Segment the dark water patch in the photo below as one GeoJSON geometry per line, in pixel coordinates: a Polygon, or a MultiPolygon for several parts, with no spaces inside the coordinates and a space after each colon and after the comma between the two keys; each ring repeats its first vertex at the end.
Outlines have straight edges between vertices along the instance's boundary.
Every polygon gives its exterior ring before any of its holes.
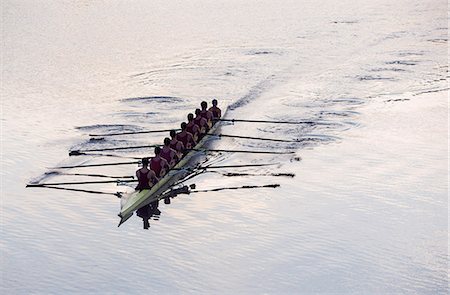
{"type": "Polygon", "coordinates": [[[355,111],[320,111],[319,114],[321,117],[325,115],[326,116],[332,116],[345,117],[349,117],[361,114],[355,111]]]}
{"type": "Polygon", "coordinates": [[[360,22],[355,20],[351,20],[345,21],[347,20],[343,20],[341,21],[333,21],[330,23],[337,24],[356,24],[360,22]]]}
{"type": "Polygon", "coordinates": [[[393,32],[389,34],[385,37],[383,38],[386,40],[393,39],[397,39],[405,36],[409,34],[409,32],[405,31],[396,31],[398,32],[393,32]]]}
{"type": "Polygon", "coordinates": [[[247,51],[246,55],[257,55],[255,56],[262,55],[281,55],[279,54],[281,53],[267,50],[252,50],[248,52],[247,51]]]}
{"type": "Polygon", "coordinates": [[[136,102],[151,103],[155,102],[156,103],[178,103],[183,102],[186,100],[184,99],[179,97],[165,96],[149,96],[147,97],[143,97],[125,98],[121,100],[124,102],[136,102]]]}
{"type": "Polygon", "coordinates": [[[376,81],[380,80],[389,81],[395,81],[395,79],[390,77],[373,76],[369,75],[365,75],[363,76],[359,75],[354,78],[358,79],[360,81],[376,81]]]}
{"type": "Polygon", "coordinates": [[[109,131],[134,131],[139,130],[140,127],[139,127],[135,125],[113,124],[94,124],[96,125],[80,126],[75,127],[75,129],[83,131],[92,131],[96,130],[109,131]]]}
{"type": "Polygon", "coordinates": [[[423,94],[434,93],[445,91],[448,91],[450,88],[442,88],[444,89],[439,89],[427,90],[419,92],[414,93],[413,95],[415,96],[423,94]]]}
{"type": "Polygon", "coordinates": [[[353,105],[360,105],[364,103],[364,102],[362,99],[358,98],[350,98],[352,97],[347,98],[343,97],[344,98],[339,98],[327,99],[323,101],[327,104],[336,104],[353,105]]]}
{"type": "Polygon", "coordinates": [[[432,39],[428,39],[427,41],[435,43],[443,44],[448,42],[448,38],[434,38],[432,39]]]}
{"type": "Polygon", "coordinates": [[[133,74],[128,77],[132,78],[142,76],[147,74],[150,72],[143,72],[141,73],[133,74]]]}
{"type": "Polygon", "coordinates": [[[159,116],[162,113],[160,112],[122,112],[124,113],[119,113],[120,116],[123,116],[128,118],[139,117],[151,118],[159,116]]]}
{"type": "Polygon", "coordinates": [[[389,68],[383,67],[385,68],[381,67],[383,68],[377,68],[371,69],[368,71],[375,72],[381,72],[385,71],[392,72],[406,72],[407,70],[399,68],[389,68]]]}
{"type": "Polygon", "coordinates": [[[406,99],[408,98],[404,99],[389,99],[384,102],[397,102],[408,101],[411,99],[406,99]]]}
{"type": "Polygon", "coordinates": [[[401,52],[397,52],[397,55],[401,57],[412,56],[422,56],[426,54],[422,51],[399,51],[401,52]]]}
{"type": "Polygon", "coordinates": [[[385,62],[385,64],[392,65],[399,65],[412,66],[417,65],[418,61],[410,60],[393,60],[395,61],[391,61],[385,62]]]}
{"type": "MultiPolygon", "coordinates": [[[[140,123],[153,124],[167,124],[167,123],[179,125],[178,123],[181,123],[179,117],[174,117],[169,114],[165,112],[125,112],[127,113],[122,113],[116,114],[122,117],[128,118],[140,123]]],[[[175,108],[170,108],[173,109],[175,108]]]]}

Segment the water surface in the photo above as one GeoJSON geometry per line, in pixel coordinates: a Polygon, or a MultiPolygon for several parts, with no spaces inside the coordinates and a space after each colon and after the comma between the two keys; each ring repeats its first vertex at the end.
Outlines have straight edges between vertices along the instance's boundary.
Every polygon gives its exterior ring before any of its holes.
{"type": "MultiPolygon", "coordinates": [[[[7,294],[52,293],[233,293],[250,294],[269,293],[444,294],[448,292],[448,123],[447,7],[445,1],[334,1],[239,1],[193,1],[80,2],[2,1],[2,196],[1,289],[7,294]],[[128,161],[108,156],[68,157],[68,150],[161,143],[164,134],[120,136],[90,142],[88,134],[174,128],[204,100],[218,99],[228,118],[305,121],[314,123],[293,125],[237,123],[223,126],[222,133],[299,140],[296,144],[224,138],[215,142],[216,148],[294,151],[295,155],[210,154],[210,161],[218,164],[275,163],[273,166],[206,173],[191,181],[200,189],[248,185],[281,184],[279,189],[232,190],[179,196],[169,205],[161,204],[159,220],[150,220],[150,230],[142,230],[142,220],[136,216],[117,229],[119,201],[115,196],[24,187],[30,181],[65,181],[94,180],[88,176],[46,175],[54,166],[128,161]],[[226,172],[257,174],[295,173],[296,177],[251,176],[227,177],[226,172]]],[[[91,173],[111,175],[133,175],[137,165],[71,169],[65,173],[91,173]]],[[[151,154],[151,148],[110,152],[127,158],[151,154]]],[[[112,192],[128,190],[108,183],[81,188],[112,192]]]]}

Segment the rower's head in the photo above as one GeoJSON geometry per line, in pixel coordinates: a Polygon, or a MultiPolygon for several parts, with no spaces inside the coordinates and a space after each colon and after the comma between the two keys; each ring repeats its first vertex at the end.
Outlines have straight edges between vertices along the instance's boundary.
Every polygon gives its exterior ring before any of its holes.
{"type": "Polygon", "coordinates": [[[212,101],[212,105],[215,107],[216,107],[218,103],[217,99],[213,99],[212,101]]]}
{"type": "Polygon", "coordinates": [[[182,122],[180,126],[183,132],[186,128],[187,126],[187,124],[185,122],[182,122]]]}
{"type": "Polygon", "coordinates": [[[171,138],[175,138],[176,134],[176,131],[175,130],[171,130],[170,133],[171,138]]]}
{"type": "Polygon", "coordinates": [[[156,148],[155,146],[154,152],[157,157],[160,153],[161,151],[161,149],[158,145],[156,148]]]}
{"type": "Polygon", "coordinates": [[[202,110],[206,110],[207,108],[207,102],[206,101],[202,101],[201,104],[201,106],[202,110]]]}
{"type": "Polygon", "coordinates": [[[194,115],[191,113],[189,113],[187,117],[188,121],[190,122],[194,119],[194,115]]]}
{"type": "Polygon", "coordinates": [[[142,158],[142,165],[143,167],[147,167],[149,163],[149,159],[147,158],[142,158]]]}
{"type": "Polygon", "coordinates": [[[201,111],[201,110],[197,108],[195,111],[195,113],[198,117],[200,115],[201,111]]]}
{"type": "Polygon", "coordinates": [[[171,139],[167,137],[164,139],[164,144],[165,146],[169,146],[171,142],[171,139]]]}

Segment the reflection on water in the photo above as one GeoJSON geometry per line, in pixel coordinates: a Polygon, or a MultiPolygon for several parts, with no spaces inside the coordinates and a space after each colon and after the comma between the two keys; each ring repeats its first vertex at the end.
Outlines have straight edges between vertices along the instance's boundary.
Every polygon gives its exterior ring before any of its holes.
{"type": "Polygon", "coordinates": [[[156,201],[144,206],[137,210],[136,215],[143,219],[143,227],[144,229],[148,229],[150,228],[150,224],[149,220],[152,218],[154,220],[159,220],[160,214],[161,216],[161,211],[158,209],[159,205],[159,200],[156,201]]]}

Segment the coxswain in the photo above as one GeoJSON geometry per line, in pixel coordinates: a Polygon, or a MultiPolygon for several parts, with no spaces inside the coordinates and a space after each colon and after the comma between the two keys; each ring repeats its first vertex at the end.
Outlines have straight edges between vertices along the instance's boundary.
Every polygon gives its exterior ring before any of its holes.
{"type": "Polygon", "coordinates": [[[187,132],[191,133],[192,134],[195,141],[197,142],[200,134],[200,128],[194,121],[194,115],[191,113],[189,113],[187,117],[188,121],[186,128],[187,132]]]}
{"type": "Polygon", "coordinates": [[[161,148],[158,146],[154,149],[155,155],[151,160],[150,163],[150,169],[157,175],[155,176],[159,178],[161,177],[170,169],[169,164],[166,159],[162,158],[161,155],[161,148]]]}
{"type": "Polygon", "coordinates": [[[173,149],[170,146],[171,141],[170,138],[166,137],[164,140],[164,145],[162,149],[161,148],[160,156],[166,160],[169,164],[169,166],[170,168],[174,166],[178,160],[177,152],[173,149]]]}
{"type": "Polygon", "coordinates": [[[196,143],[194,139],[192,134],[187,131],[186,128],[187,124],[184,122],[182,123],[181,124],[181,133],[180,131],[177,135],[177,139],[183,143],[185,150],[183,151],[186,151],[186,149],[190,149],[194,147],[196,143]]]}
{"type": "Polygon", "coordinates": [[[207,121],[209,128],[213,127],[212,126],[212,122],[213,116],[212,112],[207,109],[207,103],[206,101],[202,101],[201,104],[201,113],[200,113],[202,117],[204,117],[207,121]]]}
{"type": "Polygon", "coordinates": [[[184,143],[177,139],[177,134],[175,130],[171,130],[170,133],[171,141],[169,146],[177,152],[178,159],[181,159],[184,149],[184,143]]]}
{"type": "Polygon", "coordinates": [[[215,121],[221,118],[221,109],[217,107],[218,102],[215,98],[214,100],[213,98],[212,103],[213,106],[209,108],[209,111],[212,113],[213,117],[213,121],[215,121]]]}
{"type": "Polygon", "coordinates": [[[142,168],[138,169],[136,172],[136,176],[138,180],[138,184],[136,188],[136,190],[149,189],[155,184],[157,183],[159,179],[157,177],[153,170],[148,169],[149,159],[147,158],[143,158],[142,161],[142,168]]]}
{"type": "Polygon", "coordinates": [[[196,116],[194,119],[194,123],[198,125],[200,128],[200,132],[201,136],[205,134],[209,131],[210,128],[206,119],[201,115],[201,111],[200,109],[196,109],[195,112],[196,116]]]}

